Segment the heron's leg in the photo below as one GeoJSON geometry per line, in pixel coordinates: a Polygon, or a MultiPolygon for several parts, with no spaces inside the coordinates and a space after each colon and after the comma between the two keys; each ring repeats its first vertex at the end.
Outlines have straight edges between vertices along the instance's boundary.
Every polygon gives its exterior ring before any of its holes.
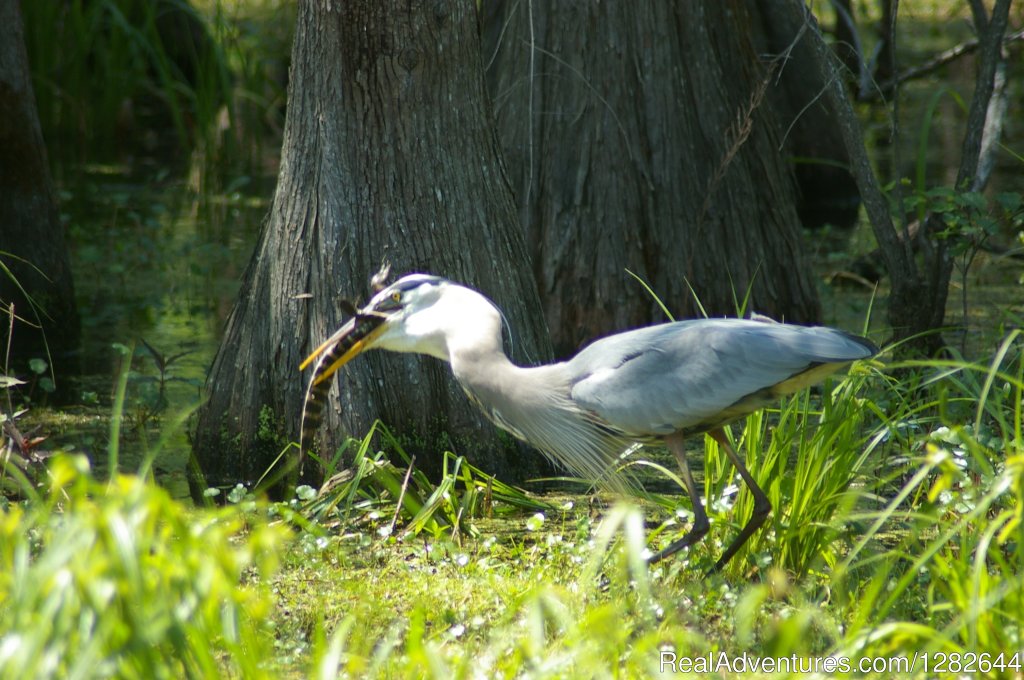
{"type": "Polygon", "coordinates": [[[693,506],[694,520],[693,525],[688,533],[649,558],[648,563],[653,564],[675,553],[696,543],[706,535],[709,529],[709,521],[695,482],[686,459],[683,436],[676,434],[666,437],[665,442],[677,459],[682,475],[683,481],[693,506]]]}
{"type": "Polygon", "coordinates": [[[744,463],[730,445],[723,430],[719,428],[708,433],[723,449],[754,496],[754,506],[751,518],[721,556],[709,573],[717,572],[728,562],[753,533],[763,525],[772,508],[770,501],[749,472],[744,463]]]}

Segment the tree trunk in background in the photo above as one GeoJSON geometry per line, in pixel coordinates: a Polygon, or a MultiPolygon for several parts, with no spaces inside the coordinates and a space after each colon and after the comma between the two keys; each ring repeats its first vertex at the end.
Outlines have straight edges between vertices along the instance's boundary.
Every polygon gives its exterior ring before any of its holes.
{"type": "Polygon", "coordinates": [[[12,276],[0,270],[0,351],[6,351],[10,333],[10,373],[24,377],[28,370],[27,361],[37,357],[52,364],[58,390],[67,385],[67,376],[78,372],[78,349],[80,330],[68,253],[61,224],[44,142],[38,119],[24,42],[22,19],[18,2],[0,1],[0,252],[0,258],[12,276]],[[9,312],[11,302],[22,322],[16,322],[11,334],[9,312]]]}
{"type": "MultiPolygon", "coordinates": [[[[784,156],[797,160],[793,167],[799,191],[798,213],[803,226],[813,228],[830,224],[843,228],[855,227],[859,215],[860,201],[856,183],[848,168],[850,160],[832,110],[821,94],[826,86],[813,49],[806,38],[793,43],[804,26],[803,15],[793,11],[792,3],[787,0],[760,0],[749,7],[758,14],[759,24],[751,34],[759,54],[777,55],[792,47],[791,55],[777,75],[777,87],[770,87],[767,93],[769,107],[784,127],[784,156]]],[[[837,45],[837,55],[848,55],[850,51],[837,45]]],[[[844,28],[850,27],[846,22],[837,22],[844,28]]],[[[856,77],[859,71],[855,69],[850,77],[856,77]]],[[[855,54],[852,59],[855,65],[857,58],[855,54]]]]}
{"type": "Polygon", "coordinates": [[[817,294],[802,253],[794,178],[780,151],[779,124],[769,106],[761,104],[746,116],[767,74],[748,35],[758,29],[743,0],[696,0],[684,3],[527,3],[504,0],[484,3],[489,82],[495,102],[499,129],[518,199],[520,219],[532,250],[535,275],[558,355],[568,354],[591,337],[664,319],[652,297],[624,271],[628,269],[644,279],[676,315],[693,316],[699,313],[687,281],[710,315],[733,314],[751,285],[753,309],[789,321],[814,321],[820,316],[817,294]],[[752,123],[748,138],[734,126],[752,123]]]}
{"type": "MultiPolygon", "coordinates": [[[[207,478],[192,477],[193,494],[206,485],[253,481],[266,470],[287,441],[296,441],[307,375],[298,372],[299,362],[343,321],[339,298],[364,298],[368,280],[386,257],[397,274],[421,270],[469,283],[494,299],[507,313],[517,358],[546,359],[546,337],[507,178],[499,161],[496,135],[484,91],[477,19],[473,3],[363,0],[356,2],[301,2],[297,21],[282,162],[275,199],[208,380],[209,399],[200,411],[194,453],[207,478]]],[[[520,481],[541,471],[539,454],[528,453],[495,430],[468,402],[443,363],[430,358],[371,351],[341,371],[325,407],[320,450],[332,453],[348,436],[362,436],[379,417],[417,454],[417,466],[438,469],[444,448],[468,455],[478,466],[507,480],[520,481]]]]}
{"type": "MultiPolygon", "coordinates": [[[[856,10],[851,0],[833,0],[832,5],[835,16],[832,31],[834,39],[833,48],[837,56],[843,64],[848,76],[859,80],[863,59],[856,21],[856,10]]],[[[762,11],[765,5],[762,1],[762,11]]]]}

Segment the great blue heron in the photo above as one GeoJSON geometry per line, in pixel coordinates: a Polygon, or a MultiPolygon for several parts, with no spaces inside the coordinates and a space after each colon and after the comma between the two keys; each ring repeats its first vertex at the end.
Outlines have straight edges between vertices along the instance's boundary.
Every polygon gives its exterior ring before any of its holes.
{"type": "Polygon", "coordinates": [[[684,441],[695,434],[707,433],[718,442],[754,496],[753,515],[713,568],[718,571],[763,523],[771,509],[770,502],[725,437],[722,426],[785,395],[815,383],[852,361],[869,358],[879,351],[869,340],[834,329],[738,319],[709,319],[666,323],[616,334],[595,341],[568,361],[534,367],[513,365],[502,349],[502,314],[492,302],[476,291],[439,277],[413,273],[380,290],[339,329],[303,362],[302,369],[318,358],[304,410],[301,448],[309,447],[332,373],[363,351],[375,348],[398,352],[426,354],[447,361],[466,394],[496,424],[584,478],[615,484],[623,479],[617,472],[624,452],[638,443],[663,442],[677,459],[695,516],[689,532],[650,558],[653,563],[697,542],[707,533],[710,524],[685,456],[684,441]]]}

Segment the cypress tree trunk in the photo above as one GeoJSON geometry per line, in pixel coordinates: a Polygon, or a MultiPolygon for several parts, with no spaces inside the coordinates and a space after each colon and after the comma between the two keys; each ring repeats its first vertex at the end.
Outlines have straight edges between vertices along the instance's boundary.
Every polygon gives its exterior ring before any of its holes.
{"type": "Polygon", "coordinates": [[[0,347],[5,353],[10,342],[10,372],[19,376],[28,373],[28,361],[36,357],[51,362],[59,391],[68,384],[63,378],[78,372],[78,352],[80,329],[68,254],[38,117],[25,48],[22,20],[18,2],[0,2],[0,260],[10,272],[0,271],[0,347]],[[19,320],[11,328],[9,312],[11,303],[19,320]]]}
{"type": "MultiPolygon", "coordinates": [[[[209,399],[199,413],[194,454],[207,479],[192,475],[193,494],[205,485],[252,481],[261,474],[287,441],[295,441],[307,375],[298,373],[299,361],[344,321],[338,300],[364,294],[368,279],[387,258],[396,274],[423,270],[474,285],[504,308],[516,339],[514,357],[545,358],[545,333],[507,178],[499,161],[497,143],[485,93],[475,4],[463,1],[377,0],[333,2],[307,0],[300,5],[294,42],[282,163],[275,199],[208,380],[209,399]]],[[[515,482],[538,473],[539,457],[504,438],[471,407],[443,364],[430,358],[371,352],[342,370],[325,407],[320,450],[331,454],[348,435],[361,436],[378,416],[405,442],[420,466],[437,469],[445,447],[467,455],[481,468],[515,482]]]]}
{"type": "Polygon", "coordinates": [[[753,309],[789,321],[813,321],[820,315],[817,294],[804,262],[798,230],[797,200],[792,174],[781,153],[778,121],[764,101],[764,87],[773,85],[749,37],[754,25],[745,0],[695,0],[683,3],[633,2],[526,3],[504,0],[484,4],[489,82],[495,101],[499,130],[517,194],[520,220],[531,244],[536,279],[558,354],[567,354],[591,337],[664,318],[650,295],[625,272],[626,268],[643,278],[679,317],[699,314],[687,281],[710,315],[733,314],[750,285],[753,309]]]}

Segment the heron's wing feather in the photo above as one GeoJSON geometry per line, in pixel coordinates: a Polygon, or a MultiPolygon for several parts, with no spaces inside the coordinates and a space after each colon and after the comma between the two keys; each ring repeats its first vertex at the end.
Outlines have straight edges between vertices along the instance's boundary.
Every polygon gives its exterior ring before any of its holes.
{"type": "Polygon", "coordinates": [[[718,424],[750,411],[777,396],[821,379],[824,375],[849,362],[871,356],[877,351],[868,341],[833,329],[724,319],[670,323],[611,336],[591,344],[567,364],[572,385],[571,397],[576,404],[623,431],[637,435],[654,435],[718,424]],[[805,373],[810,380],[794,381],[790,379],[805,373]],[[817,367],[828,369],[807,373],[817,367]]]}

